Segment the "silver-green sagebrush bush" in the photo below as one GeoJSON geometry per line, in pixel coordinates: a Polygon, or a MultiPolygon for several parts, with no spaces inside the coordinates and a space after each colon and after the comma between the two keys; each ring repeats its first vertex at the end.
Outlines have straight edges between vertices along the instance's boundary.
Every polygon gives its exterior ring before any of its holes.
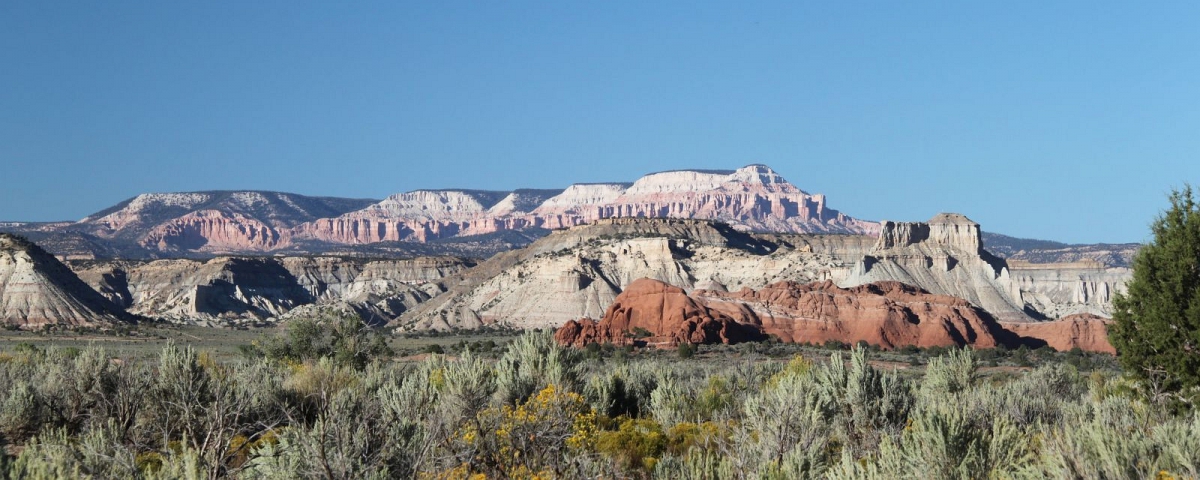
{"type": "Polygon", "coordinates": [[[562,347],[554,341],[552,331],[527,333],[510,343],[507,351],[496,364],[495,371],[499,400],[508,403],[514,403],[532,396],[536,392],[539,385],[553,384],[570,391],[578,391],[580,387],[578,365],[583,356],[576,350],[562,347]]]}
{"type": "Polygon", "coordinates": [[[875,354],[859,348],[825,358],[778,360],[729,349],[714,361],[710,349],[684,361],[669,353],[585,357],[555,344],[545,332],[518,337],[504,352],[434,355],[413,363],[372,360],[359,366],[328,355],[304,360],[262,357],[220,363],[190,347],[167,345],[153,362],[116,361],[98,347],[74,352],[28,349],[0,353],[0,441],[13,456],[0,456],[0,468],[10,478],[537,478],[695,478],[708,479],[881,478],[1196,478],[1200,470],[1200,417],[1139,396],[1134,382],[1110,373],[1080,374],[1073,366],[1054,362],[1018,374],[981,370],[972,350],[950,349],[920,370],[898,371],[872,363],[875,354]]]}

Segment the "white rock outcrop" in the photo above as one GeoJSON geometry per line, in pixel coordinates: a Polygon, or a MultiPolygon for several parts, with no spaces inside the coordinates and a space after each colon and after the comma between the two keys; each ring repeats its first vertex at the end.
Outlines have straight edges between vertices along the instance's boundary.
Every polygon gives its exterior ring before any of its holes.
{"type": "Polygon", "coordinates": [[[100,295],[83,282],[69,269],[39,247],[19,237],[0,233],[0,318],[3,324],[27,328],[49,325],[88,326],[111,326],[115,324],[134,321],[132,317],[100,295]]]}
{"type": "Polygon", "coordinates": [[[406,312],[395,324],[414,329],[462,327],[496,323],[521,328],[557,327],[569,320],[587,317],[598,318],[627,286],[639,278],[651,278],[689,291],[699,289],[735,292],[743,288],[757,289],[779,281],[808,282],[829,280],[844,288],[879,282],[895,281],[915,286],[932,293],[962,298],[1004,322],[1028,322],[1080,313],[1109,313],[1112,292],[1122,289],[1129,270],[1076,265],[1010,266],[981,248],[979,225],[962,215],[941,214],[926,222],[884,222],[878,236],[748,234],[719,223],[695,220],[615,218],[556,232],[523,249],[501,254],[445,282],[450,290],[406,312]]]}

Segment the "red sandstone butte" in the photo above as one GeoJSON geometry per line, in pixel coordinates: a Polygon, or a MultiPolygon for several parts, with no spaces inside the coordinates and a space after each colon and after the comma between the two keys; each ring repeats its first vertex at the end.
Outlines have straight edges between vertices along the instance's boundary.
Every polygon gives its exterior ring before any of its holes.
{"type": "Polygon", "coordinates": [[[921,289],[896,282],[881,282],[843,289],[829,281],[809,284],[782,281],[757,290],[747,288],[737,292],[697,290],[690,295],[681,289],[656,280],[642,279],[633,282],[613,303],[600,321],[585,319],[567,322],[556,333],[556,339],[563,345],[582,346],[591,343],[628,344],[638,342],[656,346],[670,346],[682,343],[732,343],[757,340],[771,334],[786,342],[822,343],[833,340],[852,344],[862,341],[888,349],[901,347],[968,346],[983,348],[1044,342],[1057,349],[1066,350],[1077,346],[1085,350],[1113,352],[1104,335],[1103,318],[1077,315],[1059,321],[1036,324],[1000,324],[982,310],[957,297],[931,294],[921,289]]]}
{"type": "Polygon", "coordinates": [[[660,281],[644,278],[633,282],[617,297],[600,322],[589,319],[571,320],[556,331],[555,337],[561,344],[579,346],[591,343],[608,343],[624,345],[640,342],[661,346],[676,345],[680,343],[708,344],[713,343],[734,343],[765,339],[756,326],[743,324],[730,317],[709,309],[698,299],[688,296],[683,290],[660,281]],[[644,337],[637,336],[641,329],[650,334],[644,337]]]}

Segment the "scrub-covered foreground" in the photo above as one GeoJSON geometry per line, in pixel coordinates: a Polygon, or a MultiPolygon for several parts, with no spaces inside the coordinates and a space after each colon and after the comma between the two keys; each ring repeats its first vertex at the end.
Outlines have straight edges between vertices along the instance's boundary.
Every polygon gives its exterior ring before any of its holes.
{"type": "Polygon", "coordinates": [[[371,341],[335,332],[304,346],[285,338],[244,360],[222,363],[189,348],[165,347],[156,362],[119,362],[97,347],[80,351],[23,349],[0,354],[0,430],[7,451],[2,468],[12,478],[474,478],[910,478],[1139,478],[1200,476],[1200,417],[1149,401],[1137,384],[1105,372],[1081,373],[1067,363],[1050,363],[1025,372],[981,374],[975,352],[957,349],[930,360],[920,375],[871,364],[874,352],[858,349],[813,362],[800,357],[777,360],[725,350],[716,359],[677,360],[661,355],[607,355],[559,347],[546,332],[525,334],[494,355],[467,352],[455,357],[434,355],[415,363],[380,362],[371,341]]]}

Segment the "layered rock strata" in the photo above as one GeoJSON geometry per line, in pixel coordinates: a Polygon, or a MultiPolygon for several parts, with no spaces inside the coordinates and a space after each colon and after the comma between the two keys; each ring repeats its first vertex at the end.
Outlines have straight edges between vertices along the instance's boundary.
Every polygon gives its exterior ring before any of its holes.
{"type": "Polygon", "coordinates": [[[1057,318],[1075,314],[1090,314],[1100,316],[1111,316],[1113,294],[1125,291],[1125,285],[1132,275],[1132,270],[1124,267],[1106,267],[1095,261],[1081,261],[1068,263],[1032,264],[1016,261],[1008,261],[1010,290],[1016,298],[1030,309],[1045,317],[1057,318]]]}
{"type": "MultiPolygon", "coordinates": [[[[707,219],[723,221],[743,230],[803,233],[875,233],[877,224],[852,218],[828,207],[824,195],[806,193],[764,165],[750,165],[737,170],[719,171],[685,170],[649,174],[632,183],[575,184],[560,190],[521,189],[509,192],[472,190],[421,190],[396,194],[380,201],[311,197],[284,193],[247,191],[219,192],[158,193],[140,195],[74,223],[53,226],[16,224],[0,228],[36,231],[47,228],[59,233],[94,236],[110,244],[93,250],[138,251],[212,255],[306,249],[319,245],[365,245],[386,242],[422,242],[499,232],[569,228],[608,218],[633,217],[707,219]]],[[[81,245],[81,241],[57,243],[65,247],[81,245]]],[[[63,254],[88,255],[74,250],[63,254]]]]}
{"type": "Polygon", "coordinates": [[[205,261],[182,259],[141,262],[83,262],[76,266],[79,276],[103,295],[132,312],[182,323],[213,324],[261,321],[328,310],[353,311],[372,323],[385,323],[444,290],[439,281],[472,265],[456,258],[419,258],[407,260],[366,260],[332,257],[218,257],[205,261]]]}
{"type": "Polygon", "coordinates": [[[600,317],[630,282],[647,276],[689,290],[697,288],[736,290],[745,287],[760,288],[770,283],[787,280],[814,281],[830,279],[850,271],[830,251],[867,249],[873,240],[869,237],[849,236],[798,236],[749,234],[720,223],[699,220],[618,218],[599,221],[594,224],[557,231],[521,250],[499,254],[457,278],[446,280],[451,290],[404,314],[396,324],[409,329],[473,328],[485,324],[501,324],[516,328],[554,328],[573,318],[600,317]]]}
{"type": "Polygon", "coordinates": [[[0,321],[6,325],[13,325],[23,328],[32,328],[48,325],[89,326],[110,326],[121,323],[134,322],[136,318],[126,313],[92,289],[55,258],[34,244],[22,238],[6,234],[0,234],[0,321]]]}
{"type": "Polygon", "coordinates": [[[62,228],[66,231],[77,231],[116,242],[133,243],[148,249],[165,252],[215,252],[271,251],[290,245],[291,229],[306,222],[341,214],[370,206],[375,200],[363,200],[305,196],[287,193],[250,191],[212,191],[206,192],[142,194],[62,228]]]}
{"type": "Polygon", "coordinates": [[[421,241],[463,235],[475,235],[497,231],[530,228],[562,229],[613,217],[640,217],[716,219],[743,229],[756,231],[861,233],[874,231],[876,224],[853,219],[827,207],[824,195],[810,195],[789,183],[767,166],[751,165],[735,171],[675,171],[650,174],[631,184],[578,184],[561,191],[519,191],[505,195],[501,192],[469,191],[420,191],[395,195],[376,205],[335,218],[318,220],[297,228],[294,235],[339,243],[369,243],[383,241],[421,241]]]}
{"type": "Polygon", "coordinates": [[[999,258],[984,250],[979,225],[960,214],[940,214],[925,223],[882,222],[879,239],[874,248],[857,261],[850,275],[838,282],[842,287],[891,280],[918,286],[931,292],[959,297],[985,309],[1001,321],[1037,321],[1080,313],[1111,315],[1111,300],[1114,293],[1122,291],[1131,274],[1128,268],[1111,268],[1094,261],[1082,261],[1070,263],[1036,264],[999,258]]]}
{"type": "Polygon", "coordinates": [[[1003,323],[1003,327],[1022,337],[1043,341],[1049,346],[1060,351],[1067,351],[1077,348],[1086,351],[1115,354],[1116,350],[1108,339],[1107,333],[1108,327],[1112,324],[1112,320],[1087,313],[1071,315],[1052,322],[1003,323]]]}
{"type": "Polygon", "coordinates": [[[997,346],[1006,333],[986,313],[961,299],[936,295],[894,282],[883,282],[843,290],[829,281],[809,284],[790,282],[775,283],[758,290],[746,289],[733,293],[700,290],[688,295],[679,289],[654,280],[644,279],[635,282],[619,296],[601,320],[570,321],[556,332],[556,338],[563,344],[580,345],[593,342],[627,344],[632,342],[663,345],[683,343],[734,343],[773,335],[786,342],[805,342],[821,344],[833,340],[848,343],[863,341],[886,348],[911,345],[921,347],[970,345],[987,348],[997,346]],[[650,333],[643,339],[636,338],[635,330],[650,333]]]}
{"type": "Polygon", "coordinates": [[[554,338],[563,345],[582,346],[590,343],[635,344],[664,347],[685,343],[733,343],[758,340],[770,334],[786,342],[824,343],[832,340],[849,344],[863,342],[889,349],[905,346],[938,347],[970,345],[979,348],[1046,344],[1063,351],[1076,347],[1092,351],[1112,352],[1104,336],[1103,321],[1097,318],[1070,318],[1013,331],[1006,329],[986,312],[959,298],[933,294],[895,282],[882,282],[842,289],[828,281],[808,284],[781,281],[758,290],[746,289],[733,293],[699,290],[689,293],[656,280],[639,279],[620,295],[600,320],[585,319],[569,321],[557,330],[554,338]]]}
{"type": "Polygon", "coordinates": [[[960,214],[939,214],[927,222],[915,223],[882,221],[880,235],[873,250],[857,261],[850,275],[837,283],[842,286],[851,286],[883,281],[895,281],[916,286],[934,293],[962,298],[986,310],[1002,320],[1021,321],[1031,320],[1022,303],[1014,295],[1008,270],[1004,261],[983,250],[978,224],[960,214]]]}
{"type": "Polygon", "coordinates": [[[468,327],[497,323],[519,328],[556,327],[569,320],[586,317],[599,318],[632,281],[646,276],[689,291],[700,289],[735,291],[745,287],[756,289],[785,280],[803,283],[830,280],[842,288],[891,281],[912,285],[934,294],[961,298],[1004,322],[1031,322],[1078,313],[1107,314],[1111,307],[1111,294],[1122,289],[1129,270],[1080,265],[1012,266],[982,249],[979,226],[962,215],[942,214],[925,223],[884,222],[879,236],[749,234],[720,223],[691,220],[620,218],[555,232],[521,250],[504,253],[480,265],[446,293],[403,315],[397,324],[411,329],[468,327]]]}

